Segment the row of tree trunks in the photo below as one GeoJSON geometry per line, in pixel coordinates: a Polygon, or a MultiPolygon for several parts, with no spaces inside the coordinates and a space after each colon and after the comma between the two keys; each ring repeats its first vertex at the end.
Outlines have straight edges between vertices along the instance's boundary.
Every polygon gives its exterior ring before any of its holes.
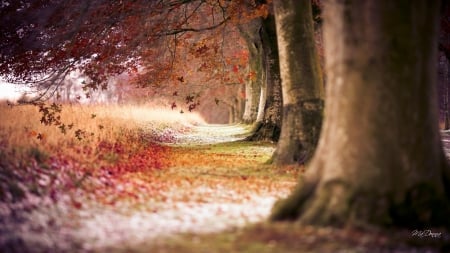
{"type": "Polygon", "coordinates": [[[438,125],[436,90],[437,23],[439,15],[439,1],[392,1],[388,0],[368,1],[355,0],[349,1],[327,0],[324,4],[324,26],[325,56],[328,80],[323,131],[316,153],[298,187],[289,198],[275,206],[271,220],[297,219],[302,224],[337,225],[398,225],[415,229],[436,226],[449,226],[450,172],[443,152],[438,125]]]}
{"type": "Polygon", "coordinates": [[[246,139],[256,141],[263,140],[278,141],[278,145],[272,160],[278,165],[299,164],[305,163],[312,157],[319,137],[322,122],[323,100],[323,82],[321,69],[314,38],[314,30],[311,5],[310,1],[303,0],[299,2],[291,1],[286,1],[282,3],[275,1],[275,10],[266,18],[261,18],[253,21],[244,29],[240,30],[247,42],[251,57],[250,66],[257,76],[256,80],[259,86],[260,93],[255,92],[255,82],[249,82],[246,87],[246,107],[243,120],[244,123],[254,123],[254,133],[246,139]],[[257,117],[253,117],[254,113],[256,96],[260,96],[257,117]],[[275,24],[275,16],[277,16],[277,24],[275,24]]]}
{"type": "Polygon", "coordinates": [[[275,19],[273,14],[270,14],[266,19],[262,20],[260,36],[262,41],[263,51],[263,61],[265,73],[265,78],[262,90],[261,100],[264,96],[264,101],[260,100],[260,104],[259,108],[260,112],[256,121],[254,133],[246,139],[253,141],[259,141],[263,140],[270,141],[278,141],[280,135],[281,125],[282,106],[281,83],[279,69],[278,50],[276,34],[275,19]]]}
{"type": "Polygon", "coordinates": [[[314,38],[314,26],[312,18],[312,9],[310,0],[304,0],[298,1],[290,0],[288,1],[275,1],[274,5],[276,21],[282,91],[283,106],[281,134],[274,157],[274,161],[277,165],[296,164],[305,164],[312,156],[317,144],[322,123],[323,99],[323,82],[321,69],[314,38]]]}

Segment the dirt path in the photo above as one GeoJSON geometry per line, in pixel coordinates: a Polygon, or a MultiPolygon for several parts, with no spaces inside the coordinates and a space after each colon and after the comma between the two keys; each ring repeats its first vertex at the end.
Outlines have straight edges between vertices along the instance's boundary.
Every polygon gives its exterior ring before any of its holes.
{"type": "MultiPolygon", "coordinates": [[[[0,252],[216,252],[438,252],[443,252],[444,247],[450,247],[448,233],[442,231],[442,238],[421,238],[412,236],[410,231],[368,231],[300,226],[293,224],[265,224],[260,222],[265,220],[276,200],[287,195],[295,185],[299,170],[287,168],[281,169],[265,164],[275,149],[274,144],[242,141],[248,130],[245,126],[209,125],[175,129],[159,129],[160,145],[150,146],[145,162],[149,166],[134,171],[132,164],[125,164],[126,169],[113,171],[103,170],[107,175],[97,174],[90,177],[81,187],[70,191],[56,202],[44,197],[28,196],[26,201],[15,203],[0,203],[0,252]],[[257,226],[247,226],[256,222],[257,226]]],[[[445,153],[450,154],[450,132],[442,132],[445,153]]]]}
{"type": "Polygon", "coordinates": [[[179,233],[197,233],[216,232],[265,220],[275,200],[287,195],[295,184],[296,173],[288,171],[278,171],[264,163],[271,156],[275,145],[268,143],[252,143],[240,141],[245,137],[246,127],[237,125],[231,126],[208,125],[194,127],[182,134],[178,133],[170,139],[169,147],[166,151],[162,169],[125,173],[118,175],[118,179],[105,196],[101,199],[75,191],[56,205],[49,200],[36,198],[34,208],[22,207],[0,206],[2,245],[9,246],[12,252],[41,251],[71,252],[106,251],[113,249],[120,245],[122,249],[145,242],[154,241],[179,233]]]}

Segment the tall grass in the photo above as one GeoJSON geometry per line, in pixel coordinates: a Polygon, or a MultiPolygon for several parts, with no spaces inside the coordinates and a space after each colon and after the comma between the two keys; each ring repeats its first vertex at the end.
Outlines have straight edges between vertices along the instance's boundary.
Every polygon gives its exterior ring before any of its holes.
{"type": "Polygon", "coordinates": [[[61,114],[61,122],[66,125],[66,133],[63,133],[58,126],[46,126],[40,123],[41,114],[36,106],[30,105],[14,106],[12,107],[0,102],[0,140],[7,143],[9,147],[27,147],[38,146],[45,149],[63,148],[67,145],[84,144],[92,144],[104,140],[113,141],[124,137],[124,132],[132,132],[138,129],[159,128],[170,126],[175,128],[183,125],[196,124],[205,124],[204,120],[198,114],[192,113],[181,114],[175,111],[165,109],[140,106],[116,106],[96,105],[92,106],[86,105],[64,105],[61,114]],[[80,129],[84,134],[82,140],[75,139],[75,132],[80,129]]]}
{"type": "Polygon", "coordinates": [[[151,141],[154,135],[168,127],[175,128],[183,128],[188,125],[205,123],[201,117],[195,114],[182,114],[166,109],[137,106],[75,105],[63,105],[60,115],[60,125],[45,125],[40,122],[42,115],[38,107],[31,105],[9,106],[5,103],[0,103],[0,200],[14,201],[18,198],[25,196],[25,192],[34,192],[43,195],[50,194],[55,189],[56,181],[61,185],[68,185],[72,187],[78,187],[80,182],[85,179],[86,175],[104,174],[105,170],[109,172],[116,169],[135,169],[136,165],[145,169],[149,166],[160,166],[158,160],[164,151],[160,148],[151,145],[151,141]],[[42,186],[43,181],[47,182],[42,186]]]}

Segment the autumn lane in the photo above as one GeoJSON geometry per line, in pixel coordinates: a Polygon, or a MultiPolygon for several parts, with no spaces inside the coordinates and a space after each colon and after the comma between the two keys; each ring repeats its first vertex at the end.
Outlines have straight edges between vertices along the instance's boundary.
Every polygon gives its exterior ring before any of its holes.
{"type": "Polygon", "coordinates": [[[88,233],[92,239],[83,242],[84,248],[93,249],[113,247],[118,244],[131,246],[143,240],[154,239],[182,232],[191,232],[198,233],[219,231],[225,229],[263,220],[269,213],[274,201],[288,194],[295,182],[296,174],[292,171],[278,171],[271,167],[263,164],[272,154],[274,147],[271,143],[251,143],[239,141],[245,134],[245,128],[241,126],[203,126],[194,128],[187,132],[175,137],[176,143],[170,143],[170,148],[166,150],[165,160],[167,167],[159,170],[150,170],[146,173],[141,171],[137,173],[129,172],[122,174],[115,188],[127,193],[114,200],[113,205],[96,206],[95,215],[84,217],[75,234],[78,241],[83,241],[88,233]]]}
{"type": "MultiPolygon", "coordinates": [[[[39,248],[43,250],[78,252],[91,251],[108,251],[119,246],[127,248],[143,242],[156,241],[162,238],[184,232],[202,233],[219,231],[263,220],[267,217],[274,202],[278,199],[287,195],[295,184],[296,171],[287,169],[281,171],[263,163],[270,158],[274,148],[273,144],[241,141],[246,135],[247,128],[240,126],[221,126],[214,125],[193,127],[189,130],[177,131],[164,131],[172,133],[170,138],[158,138],[169,142],[148,145],[135,154],[125,155],[113,165],[103,166],[91,172],[80,188],[73,188],[65,194],[61,194],[57,204],[37,198],[35,207],[23,212],[15,213],[16,218],[5,219],[2,223],[3,227],[1,231],[10,234],[1,239],[8,240],[22,240],[25,249],[39,248]],[[21,219],[20,223],[13,219],[21,219]]],[[[122,152],[121,145],[105,146],[106,151],[114,150],[122,152]]],[[[16,209],[9,207],[0,210],[6,212],[16,209]]],[[[12,213],[3,213],[2,217],[12,217],[12,213]]]]}

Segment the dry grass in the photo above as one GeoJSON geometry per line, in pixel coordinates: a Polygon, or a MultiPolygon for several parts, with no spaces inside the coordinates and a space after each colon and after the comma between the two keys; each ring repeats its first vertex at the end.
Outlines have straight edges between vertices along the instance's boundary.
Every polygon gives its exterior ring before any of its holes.
{"type": "Polygon", "coordinates": [[[138,129],[145,128],[150,125],[157,128],[163,128],[168,125],[176,125],[201,124],[205,122],[198,114],[192,113],[181,114],[178,112],[160,108],[156,108],[132,106],[115,106],[97,105],[93,106],[83,105],[64,105],[60,115],[62,123],[66,125],[66,131],[65,135],[57,125],[47,126],[40,123],[41,114],[36,106],[29,105],[15,106],[12,107],[0,102],[0,141],[9,148],[25,147],[39,147],[50,152],[56,148],[60,150],[66,147],[80,144],[87,145],[95,145],[99,142],[105,140],[112,142],[119,140],[124,137],[124,133],[129,134],[136,133],[138,129]],[[81,131],[82,140],[78,140],[76,136],[77,129],[81,131]]]}
{"type": "Polygon", "coordinates": [[[103,173],[126,170],[146,170],[152,168],[161,168],[165,163],[166,149],[153,144],[156,141],[170,139],[172,134],[177,134],[176,128],[185,131],[190,125],[204,123],[201,117],[193,113],[181,115],[177,112],[168,110],[134,106],[78,105],[63,105],[61,112],[56,113],[54,117],[61,117],[57,124],[45,125],[40,122],[43,114],[38,107],[33,105],[9,106],[5,103],[0,103],[0,201],[17,201],[23,199],[29,191],[41,196],[50,196],[56,191],[64,193],[74,189],[78,189],[88,176],[92,176],[91,181],[103,173]],[[166,131],[165,127],[170,127],[172,131],[166,131]],[[58,187],[55,181],[60,182],[58,187]]]}

